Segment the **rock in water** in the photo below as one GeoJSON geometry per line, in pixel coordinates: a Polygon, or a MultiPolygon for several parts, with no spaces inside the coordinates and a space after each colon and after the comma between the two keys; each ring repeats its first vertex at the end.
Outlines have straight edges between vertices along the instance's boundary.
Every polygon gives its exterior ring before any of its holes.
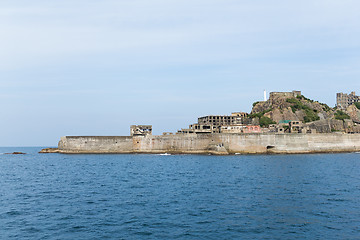
{"type": "Polygon", "coordinates": [[[4,153],[7,154],[15,154],[13,155],[18,154],[25,154],[27,153],[19,152],[14,152],[12,153],[4,153]]]}
{"type": "Polygon", "coordinates": [[[58,148],[44,148],[46,149],[42,149],[39,153],[59,153],[60,152],[58,148]]]}

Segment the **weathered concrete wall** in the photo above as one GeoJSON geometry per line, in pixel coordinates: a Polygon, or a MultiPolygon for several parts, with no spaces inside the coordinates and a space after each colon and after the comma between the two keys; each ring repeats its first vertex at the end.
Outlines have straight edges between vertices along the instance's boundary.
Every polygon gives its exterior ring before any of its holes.
{"type": "Polygon", "coordinates": [[[330,133],[335,130],[335,131],[339,131],[344,132],[345,130],[344,121],[340,120],[332,119],[325,119],[321,120],[311,122],[303,124],[311,129],[316,129],[316,132],[319,133],[330,133]]]}
{"type": "Polygon", "coordinates": [[[137,136],[131,137],[101,136],[97,136],[62,137],[59,143],[59,151],[65,153],[170,153],[227,154],[244,153],[242,154],[261,153],[303,153],[360,151],[360,134],[348,134],[331,133],[327,134],[185,134],[158,136],[137,136]]]}
{"type": "Polygon", "coordinates": [[[65,137],[62,137],[58,145],[59,150],[64,152],[75,153],[79,152],[96,153],[131,153],[133,149],[133,138],[129,136],[130,137],[116,136],[69,136],[65,137]]]}

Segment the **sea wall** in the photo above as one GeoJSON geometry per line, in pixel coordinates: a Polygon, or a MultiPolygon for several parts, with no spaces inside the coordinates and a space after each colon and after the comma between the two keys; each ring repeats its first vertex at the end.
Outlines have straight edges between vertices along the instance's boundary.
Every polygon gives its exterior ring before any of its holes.
{"type": "Polygon", "coordinates": [[[360,151],[360,134],[342,134],[338,133],[320,134],[228,134],[221,133],[217,134],[185,134],[154,136],[155,135],[129,137],[113,136],[72,136],[62,137],[59,143],[58,151],[62,153],[170,153],[179,154],[183,153],[202,154],[231,154],[240,153],[244,154],[283,153],[306,153],[329,152],[343,152],[360,151]]]}
{"type": "Polygon", "coordinates": [[[84,152],[89,153],[131,153],[133,150],[133,138],[129,136],[70,136],[62,137],[59,142],[58,148],[61,152],[72,153],[84,152]]]}

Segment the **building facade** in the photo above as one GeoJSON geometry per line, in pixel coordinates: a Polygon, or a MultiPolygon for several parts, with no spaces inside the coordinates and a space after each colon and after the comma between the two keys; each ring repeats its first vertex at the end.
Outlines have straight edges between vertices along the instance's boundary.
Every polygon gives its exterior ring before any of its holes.
{"type": "Polygon", "coordinates": [[[295,97],[300,96],[302,95],[301,91],[294,90],[291,92],[270,92],[270,99],[271,99],[279,97],[293,97],[297,98],[295,97]]]}
{"type": "Polygon", "coordinates": [[[230,125],[242,124],[242,121],[243,117],[241,116],[237,116],[235,113],[234,115],[228,116],[215,115],[206,116],[198,118],[198,124],[205,125],[213,125],[217,126],[230,125]]]}
{"type": "Polygon", "coordinates": [[[261,127],[258,125],[225,125],[220,127],[220,132],[223,133],[261,133],[261,127]]]}
{"type": "Polygon", "coordinates": [[[357,97],[354,91],[349,94],[339,93],[338,92],[336,97],[337,107],[341,109],[345,109],[349,106],[355,103],[356,102],[360,102],[360,98],[358,95],[357,97]]]}

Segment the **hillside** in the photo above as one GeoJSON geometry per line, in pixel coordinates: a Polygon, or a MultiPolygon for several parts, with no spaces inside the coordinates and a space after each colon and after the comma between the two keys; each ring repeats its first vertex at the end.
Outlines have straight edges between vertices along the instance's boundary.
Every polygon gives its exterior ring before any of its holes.
{"type": "Polygon", "coordinates": [[[353,122],[360,123],[360,103],[356,103],[352,105],[347,108],[345,112],[350,116],[350,118],[353,122]]]}
{"type": "Polygon", "coordinates": [[[254,118],[258,117],[260,119],[265,117],[270,119],[274,122],[278,123],[285,120],[297,120],[305,122],[305,123],[320,120],[326,119],[330,119],[334,118],[336,111],[325,104],[314,101],[307,98],[302,95],[298,95],[297,97],[293,97],[278,95],[272,96],[267,101],[263,102],[257,102],[253,104],[253,108],[249,116],[250,118],[254,118]]]}
{"type": "Polygon", "coordinates": [[[331,109],[328,105],[307,98],[300,94],[301,92],[294,91],[292,92],[279,92],[271,93],[270,97],[267,101],[255,102],[251,112],[246,120],[248,123],[257,124],[263,127],[267,127],[271,124],[277,124],[291,120],[292,121],[302,121],[305,125],[317,130],[319,132],[332,132],[336,131],[341,132],[360,132],[360,103],[356,103],[350,106],[346,109],[340,110],[335,107],[331,109]]]}

